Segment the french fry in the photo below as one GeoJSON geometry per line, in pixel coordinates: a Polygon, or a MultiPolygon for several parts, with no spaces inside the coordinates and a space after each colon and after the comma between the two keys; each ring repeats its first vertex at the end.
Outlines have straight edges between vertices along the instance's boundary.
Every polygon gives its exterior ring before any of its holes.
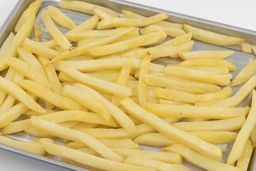
{"type": "Polygon", "coordinates": [[[24,48],[30,52],[35,54],[38,55],[42,56],[46,58],[52,59],[59,55],[60,53],[59,51],[48,48],[50,47],[44,46],[43,46],[37,42],[34,41],[29,39],[26,39],[23,44],[24,48]]]}
{"type": "Polygon", "coordinates": [[[197,59],[187,60],[183,62],[180,63],[180,65],[191,66],[219,66],[227,67],[230,71],[232,71],[236,70],[236,65],[235,65],[232,63],[225,60],[219,59],[203,58],[205,59],[197,59]]]}
{"type": "Polygon", "coordinates": [[[34,33],[35,39],[37,42],[41,42],[42,38],[42,32],[41,28],[38,24],[34,24],[34,33]]]}
{"type": "Polygon", "coordinates": [[[32,118],[31,116],[31,123],[33,126],[34,127],[56,136],[75,141],[83,142],[84,143],[97,152],[103,157],[112,160],[117,161],[121,161],[122,159],[122,157],[114,152],[103,144],[94,138],[87,134],[80,131],[75,130],[65,127],[43,119],[38,118],[33,116],[32,118]]]}
{"type": "Polygon", "coordinates": [[[109,112],[113,117],[119,124],[121,126],[127,131],[129,135],[134,135],[136,132],[136,128],[134,123],[123,111],[107,100],[103,97],[96,91],[84,85],[78,84],[76,84],[74,85],[84,91],[86,91],[97,98],[97,99],[103,103],[108,110],[109,112]]]}
{"type": "Polygon", "coordinates": [[[24,89],[28,91],[38,97],[39,97],[52,104],[55,106],[59,107],[61,109],[69,109],[74,110],[83,108],[79,105],[79,104],[74,101],[70,99],[53,92],[53,91],[48,88],[42,86],[32,81],[27,80],[23,80],[18,83],[19,87],[20,86],[24,89]]]}
{"type": "Polygon", "coordinates": [[[160,45],[158,46],[168,46],[166,45],[176,46],[180,45],[186,42],[191,41],[192,35],[191,33],[186,33],[186,34],[176,37],[170,40],[166,41],[160,45]]]}
{"type": "Polygon", "coordinates": [[[105,92],[108,93],[121,96],[122,97],[126,97],[131,95],[131,90],[128,88],[124,86],[119,85],[114,83],[102,80],[95,78],[76,70],[71,68],[63,68],[63,72],[77,81],[95,88],[105,92]]]}
{"type": "Polygon", "coordinates": [[[125,40],[111,44],[95,47],[88,49],[88,54],[92,56],[100,56],[109,55],[126,50],[132,48],[154,44],[160,42],[166,38],[166,34],[163,32],[157,32],[153,33],[150,33],[146,35],[143,35],[135,37],[125,40]]]}
{"type": "Polygon", "coordinates": [[[23,26],[24,26],[26,22],[29,18],[32,15],[36,15],[40,8],[42,3],[42,0],[36,0],[36,1],[30,4],[28,8],[24,11],[16,24],[15,29],[14,28],[15,32],[18,32],[22,27],[23,26]]]}
{"type": "Polygon", "coordinates": [[[254,148],[256,145],[256,126],[255,126],[250,138],[251,142],[254,148]]]}
{"type": "Polygon", "coordinates": [[[147,103],[146,105],[146,109],[150,111],[156,115],[160,117],[167,118],[195,118],[216,119],[224,119],[236,117],[240,116],[244,116],[248,113],[250,108],[248,107],[236,107],[232,108],[214,107],[193,106],[179,105],[161,104],[151,103],[147,103]]]}
{"type": "Polygon", "coordinates": [[[252,47],[252,51],[255,56],[256,54],[256,46],[252,46],[251,49],[252,47]]]}
{"type": "Polygon", "coordinates": [[[163,99],[158,99],[158,103],[163,104],[179,105],[188,105],[189,106],[193,104],[183,103],[185,102],[174,101],[163,99]]]}
{"type": "Polygon", "coordinates": [[[52,6],[48,6],[47,9],[50,16],[54,21],[60,25],[65,28],[72,29],[76,27],[76,25],[74,21],[70,18],[64,14],[57,8],[52,6]]]}
{"type": "Polygon", "coordinates": [[[27,20],[22,26],[16,34],[13,39],[10,45],[9,46],[8,50],[0,57],[0,71],[2,71],[8,67],[6,64],[6,63],[10,57],[13,57],[17,55],[17,50],[23,43],[26,38],[29,37],[30,34],[32,30],[34,21],[35,19],[35,15],[31,15],[27,20]]]}
{"type": "Polygon", "coordinates": [[[252,51],[251,45],[249,43],[245,42],[244,42],[240,44],[242,52],[247,53],[251,53],[252,51]]]}
{"type": "Polygon", "coordinates": [[[245,117],[243,116],[239,116],[239,117],[227,119],[222,120],[204,121],[183,122],[181,122],[172,124],[179,129],[186,131],[233,131],[237,130],[241,128],[245,121],[245,117]]]}
{"type": "Polygon", "coordinates": [[[238,168],[243,171],[246,171],[248,168],[250,162],[251,156],[253,152],[253,146],[251,142],[249,141],[251,140],[248,140],[245,146],[242,154],[238,160],[236,166],[238,168]]]}
{"type": "Polygon", "coordinates": [[[111,18],[113,17],[109,14],[98,8],[95,8],[93,11],[94,14],[99,16],[101,19],[111,18]]]}
{"type": "Polygon", "coordinates": [[[144,19],[132,18],[108,18],[104,19],[98,23],[97,28],[98,29],[106,29],[116,27],[141,27],[151,25],[157,23],[166,19],[170,16],[166,15],[168,14],[162,13],[144,19]]]}
{"type": "Polygon", "coordinates": [[[256,99],[256,93],[254,90],[253,92],[251,105],[251,109],[244,124],[243,125],[240,130],[235,141],[231,151],[228,157],[227,162],[228,164],[232,164],[238,160],[241,156],[243,152],[247,142],[256,124],[256,105],[255,107],[256,99]]]}
{"type": "Polygon", "coordinates": [[[250,61],[239,73],[232,81],[231,86],[236,86],[246,82],[247,81],[256,73],[256,68],[255,70],[256,65],[256,61],[250,61]]]}
{"type": "Polygon", "coordinates": [[[119,14],[114,11],[110,9],[97,5],[85,2],[79,1],[62,1],[57,5],[60,7],[65,9],[77,11],[88,14],[94,14],[94,10],[97,9],[98,9],[112,16],[113,17],[117,17],[118,15],[119,14]]]}
{"type": "Polygon", "coordinates": [[[41,106],[34,101],[34,99],[23,90],[14,83],[2,77],[0,77],[0,89],[1,89],[14,97],[24,104],[30,109],[37,112],[44,113],[45,111],[41,106]]]}
{"type": "Polygon", "coordinates": [[[129,156],[123,161],[126,163],[140,165],[138,166],[150,167],[156,169],[160,171],[173,171],[177,170],[182,171],[190,171],[190,169],[183,165],[173,164],[168,163],[168,164],[164,162],[151,159],[146,158],[148,157],[142,158],[141,156],[137,156],[133,155],[135,156],[129,156]]]}
{"type": "Polygon", "coordinates": [[[103,118],[106,120],[110,120],[111,116],[109,113],[108,109],[106,107],[101,101],[91,94],[86,91],[82,91],[82,90],[74,86],[70,85],[65,85],[63,88],[63,95],[72,99],[77,102],[84,107],[98,114],[103,118]]]}
{"type": "Polygon", "coordinates": [[[185,34],[185,32],[182,28],[176,27],[169,27],[164,25],[158,24],[154,24],[156,25],[150,25],[146,27],[145,27],[139,31],[143,34],[146,34],[157,31],[165,31],[165,32],[168,36],[177,37],[181,35],[185,34]]]}
{"type": "Polygon", "coordinates": [[[134,141],[139,144],[148,145],[150,146],[161,147],[172,145],[176,143],[175,141],[171,140],[171,139],[166,137],[159,133],[147,133],[149,134],[144,134],[137,137],[136,138],[134,141]]]}
{"type": "Polygon", "coordinates": [[[221,89],[217,86],[212,84],[207,83],[203,83],[181,79],[176,77],[169,77],[168,75],[168,78],[166,77],[155,75],[149,74],[144,77],[146,83],[152,86],[164,87],[177,90],[188,92],[190,93],[201,94],[208,92],[215,92],[221,89]],[[188,83],[190,84],[187,84],[188,83]]]}
{"type": "Polygon", "coordinates": [[[40,155],[44,155],[45,153],[45,151],[43,147],[37,142],[24,142],[9,138],[4,136],[0,136],[0,144],[4,144],[4,145],[13,147],[19,149],[30,152],[36,154],[40,155]]]}
{"type": "Polygon", "coordinates": [[[147,158],[161,161],[171,163],[175,163],[180,164],[182,163],[182,159],[181,156],[175,153],[169,152],[149,151],[136,149],[118,148],[110,148],[119,154],[125,157],[132,155],[142,156],[142,158],[146,157],[147,158]]]}
{"type": "Polygon", "coordinates": [[[207,158],[204,156],[193,151],[187,147],[179,144],[175,144],[175,145],[168,147],[164,148],[164,151],[168,151],[177,153],[179,154],[189,162],[201,168],[208,170],[229,171],[239,171],[239,169],[233,166],[228,165],[211,159],[207,158]]]}
{"type": "MultiPolygon", "coordinates": [[[[72,46],[72,45],[67,39],[64,35],[57,27],[52,20],[48,12],[48,11],[44,10],[46,11],[43,11],[42,16],[41,15],[42,19],[42,20],[45,26],[50,34],[60,47],[64,50],[69,50],[72,46]]],[[[63,21],[63,18],[62,19],[63,21]]]]}
{"type": "Polygon", "coordinates": [[[242,102],[255,87],[256,85],[256,76],[252,76],[236,93],[232,96],[226,99],[224,99],[215,104],[214,105],[214,106],[219,107],[231,107],[236,106],[242,102]]]}
{"type": "Polygon", "coordinates": [[[192,148],[198,152],[206,156],[215,160],[219,160],[221,157],[221,150],[216,146],[210,144],[190,134],[178,129],[167,123],[158,117],[151,113],[140,107],[130,99],[126,99],[122,100],[121,105],[127,110],[128,110],[131,115],[134,116],[140,120],[148,124],[161,133],[179,143],[185,144],[192,148]]]}
{"type": "Polygon", "coordinates": [[[199,59],[209,58],[218,59],[223,59],[227,58],[235,53],[233,52],[235,51],[194,51],[188,52],[184,51],[184,52],[179,53],[179,57],[184,60],[199,59]]]}
{"type": "Polygon", "coordinates": [[[168,65],[165,70],[165,73],[168,75],[184,78],[190,80],[203,82],[216,84],[224,86],[226,86],[230,84],[231,74],[219,74],[211,73],[203,71],[199,71],[197,70],[184,67],[176,65],[168,65]]]}
{"type": "Polygon", "coordinates": [[[128,164],[123,163],[115,161],[104,159],[88,154],[87,153],[72,149],[64,146],[58,145],[47,139],[40,139],[40,141],[39,141],[48,153],[61,157],[66,158],[79,163],[81,164],[88,165],[93,167],[110,171],[120,171],[118,170],[129,171],[131,170],[136,171],[154,171],[154,169],[147,168],[128,164]],[[67,151],[64,154],[63,151],[67,151]]]}
{"type": "Polygon", "coordinates": [[[239,44],[243,42],[244,42],[244,40],[243,38],[228,36],[213,32],[209,31],[194,27],[191,26],[186,24],[183,24],[183,28],[186,32],[190,32],[193,34],[193,38],[201,41],[204,42],[216,45],[224,46],[235,45],[239,44]]]}

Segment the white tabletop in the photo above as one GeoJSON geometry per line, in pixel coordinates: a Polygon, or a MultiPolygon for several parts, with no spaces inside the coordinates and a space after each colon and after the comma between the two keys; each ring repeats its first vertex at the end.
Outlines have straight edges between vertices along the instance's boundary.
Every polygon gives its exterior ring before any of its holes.
{"type": "MultiPolygon", "coordinates": [[[[168,10],[210,20],[252,30],[256,31],[256,9],[255,11],[256,1],[254,0],[215,0],[192,0],[194,1],[186,0],[128,0],[130,1],[168,10]]],[[[68,170],[41,162],[36,160],[29,159],[24,157],[1,150],[0,151],[0,170],[9,171],[65,171],[69,171],[68,170]]],[[[0,0],[0,26],[2,25],[14,6],[19,0],[0,0]]]]}

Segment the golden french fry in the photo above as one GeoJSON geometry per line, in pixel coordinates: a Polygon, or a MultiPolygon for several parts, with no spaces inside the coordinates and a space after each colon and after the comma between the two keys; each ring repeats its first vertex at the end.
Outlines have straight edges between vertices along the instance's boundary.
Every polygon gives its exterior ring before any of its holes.
{"type": "Polygon", "coordinates": [[[250,44],[246,42],[244,42],[240,44],[242,52],[247,53],[251,53],[252,52],[252,48],[250,44]]]}
{"type": "Polygon", "coordinates": [[[226,86],[230,84],[230,80],[232,76],[231,74],[222,74],[210,73],[205,71],[201,71],[184,67],[177,65],[168,65],[165,70],[165,73],[168,75],[184,78],[190,80],[198,81],[203,82],[217,84],[219,85],[226,86]]]}
{"type": "Polygon", "coordinates": [[[42,32],[41,28],[38,24],[34,24],[34,33],[35,39],[37,42],[41,42],[42,38],[42,32]]]}
{"type": "Polygon", "coordinates": [[[242,102],[255,87],[256,85],[256,76],[252,76],[236,93],[232,96],[226,99],[224,99],[215,104],[214,105],[214,106],[219,107],[231,107],[236,106],[242,102]]]}
{"type": "Polygon", "coordinates": [[[233,166],[228,165],[211,159],[207,158],[204,156],[193,151],[187,147],[179,144],[176,144],[169,147],[164,148],[164,151],[168,151],[177,153],[179,154],[189,162],[201,168],[208,170],[229,171],[239,171],[239,169],[233,166]]]}
{"type": "Polygon", "coordinates": [[[40,8],[42,3],[42,0],[36,0],[36,1],[30,4],[29,6],[23,13],[16,24],[15,29],[14,28],[15,32],[18,32],[22,27],[23,26],[24,26],[26,22],[29,18],[30,16],[34,14],[35,15],[36,15],[40,8]]]}
{"type": "Polygon", "coordinates": [[[88,54],[92,56],[100,56],[109,55],[126,50],[132,48],[154,44],[160,42],[165,39],[167,35],[163,32],[154,32],[156,33],[151,33],[144,35],[138,36],[125,40],[121,41],[111,44],[95,47],[88,49],[88,54]]]}
{"type": "Polygon", "coordinates": [[[231,151],[228,157],[227,162],[228,164],[232,164],[238,160],[241,156],[243,152],[247,142],[256,124],[256,105],[255,107],[256,99],[256,93],[253,89],[253,92],[251,106],[252,104],[251,109],[244,124],[243,125],[240,130],[235,141],[231,151]]]}
{"type": "Polygon", "coordinates": [[[0,89],[1,89],[14,97],[24,104],[30,109],[37,112],[44,113],[45,111],[41,106],[34,101],[34,99],[18,86],[14,83],[0,76],[0,89]]]}
{"type": "Polygon", "coordinates": [[[112,16],[113,17],[117,17],[118,15],[119,14],[114,11],[108,8],[107,8],[97,5],[85,2],[79,1],[61,1],[58,5],[59,7],[70,10],[78,11],[84,13],[90,14],[94,14],[94,10],[97,9],[98,9],[112,16]]]}
{"type": "Polygon", "coordinates": [[[146,27],[145,27],[139,31],[143,34],[147,34],[152,32],[161,31],[165,31],[165,32],[168,36],[177,37],[181,35],[185,34],[185,32],[182,28],[176,27],[169,27],[164,25],[158,24],[154,24],[156,25],[150,25],[146,27]]]}
{"type": "Polygon", "coordinates": [[[20,149],[26,151],[40,155],[44,155],[45,153],[45,151],[41,144],[40,144],[37,142],[24,142],[9,138],[4,136],[0,136],[0,144],[5,144],[3,145],[9,146],[20,149]]]}
{"type": "Polygon", "coordinates": [[[104,159],[94,156],[81,151],[72,149],[64,146],[58,145],[52,142],[52,140],[46,139],[40,139],[40,141],[39,141],[48,153],[54,155],[74,161],[84,165],[91,166],[95,168],[103,169],[109,171],[117,171],[121,170],[126,171],[132,171],[130,170],[137,171],[154,171],[154,169],[147,168],[134,165],[127,164],[111,160],[104,159]],[[67,153],[63,153],[64,150],[67,153]]]}
{"type": "Polygon", "coordinates": [[[76,27],[76,25],[74,21],[70,18],[64,14],[57,8],[52,6],[48,6],[47,9],[49,14],[54,21],[63,27],[70,29],[72,29],[76,27]]]}
{"type": "Polygon", "coordinates": [[[144,157],[140,156],[132,155],[133,156],[128,156],[124,161],[125,163],[134,164],[146,167],[148,167],[156,169],[160,171],[173,171],[177,170],[182,171],[190,171],[190,169],[183,165],[175,164],[166,163],[164,162],[151,159],[148,158],[143,156],[144,157]]]}
{"type": "Polygon", "coordinates": [[[233,79],[231,84],[232,86],[236,86],[241,84],[249,80],[256,72],[256,61],[251,61],[243,68],[242,69],[237,76],[233,79]]]}
{"type": "Polygon", "coordinates": [[[103,97],[96,91],[84,85],[78,84],[76,84],[74,85],[82,90],[86,91],[97,98],[97,99],[103,103],[108,110],[109,112],[113,117],[119,124],[121,126],[127,131],[129,135],[134,135],[136,132],[136,128],[134,123],[123,111],[107,100],[103,97]]]}
{"type": "Polygon", "coordinates": [[[179,143],[185,144],[192,148],[198,152],[208,157],[213,159],[218,160],[221,158],[221,150],[216,146],[210,144],[200,139],[195,136],[178,129],[167,123],[163,120],[156,116],[154,114],[147,111],[139,106],[130,99],[126,99],[122,100],[121,104],[125,109],[129,111],[130,114],[136,118],[138,118],[144,122],[150,125],[155,129],[164,135],[170,138],[179,143]]]}
{"type": "MultiPolygon", "coordinates": [[[[46,11],[43,11],[42,16],[41,15],[42,19],[42,20],[45,26],[50,34],[60,47],[64,50],[69,50],[72,46],[72,45],[67,39],[64,35],[57,27],[52,20],[48,12],[48,11],[44,10],[46,11]]],[[[63,18],[62,19],[63,21],[63,18]]]]}
{"type": "Polygon", "coordinates": [[[32,30],[34,21],[35,20],[35,16],[33,13],[22,26],[16,34],[13,39],[6,52],[1,56],[0,57],[0,71],[2,71],[8,67],[6,64],[6,63],[10,57],[15,57],[17,54],[17,50],[23,43],[26,38],[29,37],[30,34],[32,30]]]}
{"type": "Polygon", "coordinates": [[[84,107],[92,111],[93,111],[103,117],[104,119],[109,120],[111,117],[108,110],[104,104],[98,99],[87,91],[83,91],[80,89],[74,86],[66,84],[63,88],[63,95],[68,97],[72,99],[80,104],[84,107]]]}
{"type": "Polygon", "coordinates": [[[235,45],[239,44],[243,42],[244,42],[244,40],[243,38],[228,36],[213,32],[209,31],[194,27],[191,26],[186,24],[183,24],[183,28],[186,32],[190,32],[193,34],[193,38],[201,41],[204,42],[216,45],[224,46],[235,45]]]}
{"type": "Polygon", "coordinates": [[[245,116],[239,116],[239,117],[227,119],[222,120],[204,121],[183,122],[181,122],[172,124],[174,126],[182,130],[187,131],[232,131],[237,130],[241,128],[245,121],[245,116]]]}
{"type": "Polygon", "coordinates": [[[34,127],[44,131],[55,136],[61,137],[65,139],[82,142],[87,145],[98,153],[105,158],[116,161],[121,161],[122,159],[122,157],[114,152],[103,144],[94,138],[87,134],[80,131],[79,131],[62,126],[49,121],[32,116],[31,119],[31,123],[33,126],[34,127]]]}
{"type": "Polygon", "coordinates": [[[177,90],[188,92],[190,93],[201,94],[208,92],[215,92],[221,89],[217,86],[212,84],[207,83],[203,83],[181,79],[176,77],[166,77],[155,75],[149,74],[144,77],[144,79],[146,83],[153,86],[164,87],[177,90]]]}
{"type": "Polygon", "coordinates": [[[169,17],[168,15],[164,13],[162,13],[146,18],[142,19],[134,18],[108,18],[104,19],[98,23],[97,28],[98,29],[106,29],[116,27],[141,27],[150,25],[161,22],[169,17]]]}
{"type": "Polygon", "coordinates": [[[27,80],[23,80],[18,83],[19,87],[20,86],[24,89],[28,91],[38,97],[39,97],[52,104],[55,106],[59,107],[61,109],[67,109],[71,110],[80,109],[82,108],[78,103],[70,99],[56,93],[55,93],[51,90],[36,83],[32,81],[27,80]]]}
{"type": "Polygon", "coordinates": [[[59,55],[60,53],[59,51],[48,48],[50,47],[44,46],[43,46],[39,43],[29,39],[26,39],[23,44],[24,48],[30,52],[35,54],[38,55],[39,55],[46,58],[52,59],[59,55]]]}
{"type": "Polygon", "coordinates": [[[224,59],[234,54],[234,51],[194,51],[188,52],[184,51],[184,52],[179,53],[179,57],[184,60],[196,59],[213,58],[220,59],[224,59]]]}
{"type": "Polygon", "coordinates": [[[246,171],[247,170],[250,163],[250,161],[253,151],[253,146],[250,140],[248,140],[245,146],[242,154],[238,160],[236,166],[238,168],[243,171],[246,171]]]}

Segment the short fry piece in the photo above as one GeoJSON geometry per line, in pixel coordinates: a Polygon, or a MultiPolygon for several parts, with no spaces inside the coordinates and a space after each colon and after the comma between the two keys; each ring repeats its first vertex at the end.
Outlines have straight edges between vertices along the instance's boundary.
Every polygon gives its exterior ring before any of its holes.
{"type": "Polygon", "coordinates": [[[248,140],[246,144],[242,154],[238,160],[236,166],[237,167],[242,171],[247,171],[250,161],[252,153],[253,153],[253,146],[250,140],[248,140]]]}
{"type": "Polygon", "coordinates": [[[184,60],[197,59],[211,58],[216,59],[224,59],[234,54],[234,51],[194,51],[188,52],[184,51],[184,52],[179,53],[179,57],[184,60]]]}
{"type": "Polygon", "coordinates": [[[250,44],[246,42],[244,42],[240,44],[241,46],[241,48],[242,52],[247,53],[251,53],[252,52],[252,48],[250,44]]]}

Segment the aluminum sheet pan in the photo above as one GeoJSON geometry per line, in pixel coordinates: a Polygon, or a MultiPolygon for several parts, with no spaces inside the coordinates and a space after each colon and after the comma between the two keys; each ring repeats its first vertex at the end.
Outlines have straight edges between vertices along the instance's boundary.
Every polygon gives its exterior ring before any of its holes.
{"type": "MultiPolygon", "coordinates": [[[[213,22],[206,20],[176,13],[169,11],[154,8],[136,4],[121,0],[84,0],[84,1],[104,6],[119,12],[123,9],[129,10],[140,14],[146,16],[150,16],[160,12],[165,12],[170,13],[171,17],[169,21],[181,23],[187,23],[191,25],[206,29],[210,31],[214,31],[220,33],[235,36],[240,36],[246,38],[247,41],[251,43],[256,44],[256,32],[248,30],[230,26],[224,24],[213,22]]],[[[256,59],[253,55],[247,54],[240,52],[239,47],[220,47],[196,41],[193,50],[218,50],[216,49],[223,50],[232,49],[237,52],[228,59],[229,60],[237,65],[237,71],[232,74],[236,75],[250,60],[256,59]]],[[[14,30],[14,27],[20,16],[24,10],[29,5],[32,0],[20,0],[4,24],[0,29],[0,46],[6,38],[9,33],[14,30]]],[[[36,159],[66,168],[80,171],[84,171],[87,169],[82,168],[69,164],[59,161],[57,157],[47,156],[49,157],[40,156],[25,152],[21,150],[6,146],[0,145],[0,149],[6,150],[31,158],[36,159]]],[[[43,29],[43,40],[49,40],[49,36],[44,26],[41,21],[40,15],[43,9],[49,5],[57,6],[58,0],[43,0],[43,4],[41,8],[37,17],[36,21],[43,29]]],[[[84,14],[72,11],[61,9],[65,14],[69,16],[78,24],[87,19],[89,16],[84,14]]],[[[250,163],[250,171],[256,171],[256,156],[255,151],[250,163]]],[[[32,137],[24,134],[18,134],[16,135],[11,136],[18,139],[28,140],[32,137]]],[[[168,58],[162,58],[157,61],[157,63],[165,64],[174,62],[168,58]]],[[[224,155],[223,159],[224,161],[233,144],[224,144],[224,146],[227,146],[228,150],[224,155]]],[[[198,171],[203,170],[196,167],[186,163],[186,165],[189,165],[193,170],[198,171]]],[[[143,146],[141,147],[148,150],[158,150],[155,148],[143,146]]],[[[247,105],[249,99],[248,99],[242,104],[247,105]]],[[[61,30],[65,32],[67,30],[63,29],[61,30]]],[[[234,92],[237,90],[236,88],[234,92]]]]}

